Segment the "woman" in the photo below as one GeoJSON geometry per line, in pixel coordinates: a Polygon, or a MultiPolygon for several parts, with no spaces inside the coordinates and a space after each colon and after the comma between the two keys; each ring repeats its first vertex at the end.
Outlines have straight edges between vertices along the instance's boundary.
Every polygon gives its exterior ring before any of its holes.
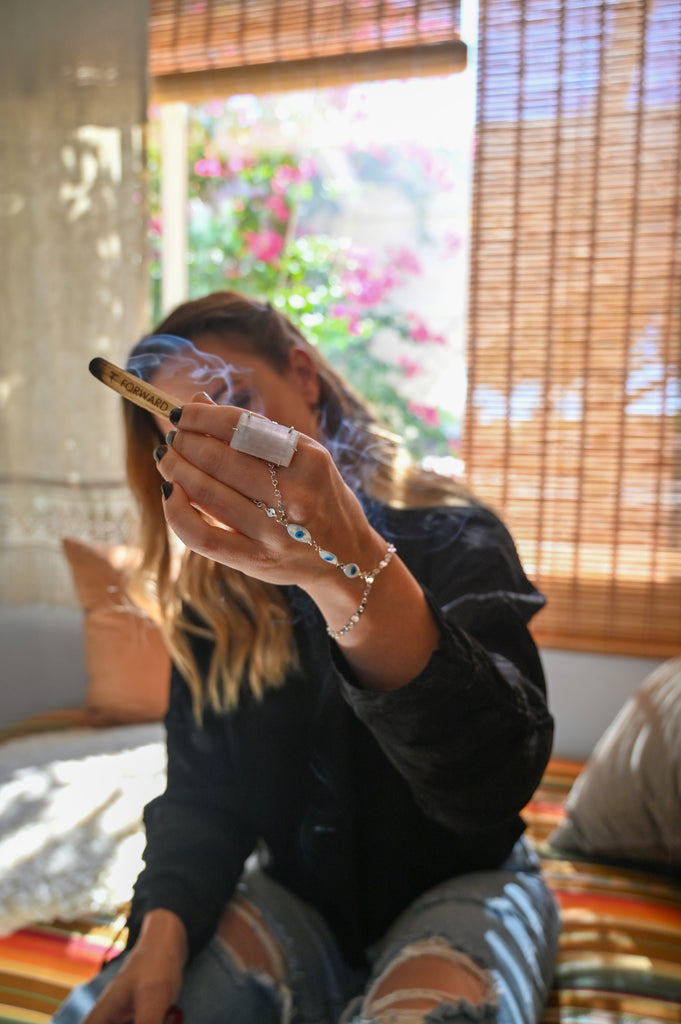
{"type": "Polygon", "coordinates": [[[223,292],[183,304],[133,349],[127,367],[179,400],[169,424],[126,404],[127,473],[139,506],[143,559],[135,582],[166,632],[174,663],[167,725],[168,788],[145,812],[147,846],[130,913],[128,949],[87,987],[75,990],[54,1018],[61,1024],[87,1017],[87,1024],[189,1022],[296,1022],[537,1021],[550,983],[558,929],[556,908],[522,835],[520,811],[537,785],[550,753],[552,730],[540,660],[525,624],[544,602],[525,577],[509,534],[497,517],[452,481],[409,465],[397,442],[377,425],[367,408],[282,314],[236,293],[223,292]]]}

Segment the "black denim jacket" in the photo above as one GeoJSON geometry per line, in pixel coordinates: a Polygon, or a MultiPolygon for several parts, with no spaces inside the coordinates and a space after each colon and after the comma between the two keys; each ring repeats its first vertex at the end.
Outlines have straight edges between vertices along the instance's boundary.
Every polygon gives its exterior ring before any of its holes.
{"type": "MultiPolygon", "coordinates": [[[[146,808],[146,865],[137,882],[129,921],[131,946],[147,909],[170,908],[184,920],[193,956],[210,937],[250,854],[257,848],[266,870],[321,911],[334,930],[349,961],[358,962],[367,943],[377,938],[407,904],[433,884],[461,873],[496,866],[504,860],[524,828],[519,814],[540,780],[551,750],[553,730],[540,660],[526,624],[545,601],[526,578],[506,527],[489,511],[478,506],[397,511],[367,501],[366,513],[386,540],[391,540],[423,587],[441,628],[441,644],[422,673],[395,692],[362,690],[338,647],[328,638],[319,611],[298,588],[288,588],[302,668],[258,702],[245,692],[239,708],[223,715],[207,710],[201,728],[194,723],[187,686],[174,670],[167,717],[168,781],[166,792],[146,808]]],[[[208,665],[210,646],[197,640],[195,649],[200,665],[208,665]]]]}

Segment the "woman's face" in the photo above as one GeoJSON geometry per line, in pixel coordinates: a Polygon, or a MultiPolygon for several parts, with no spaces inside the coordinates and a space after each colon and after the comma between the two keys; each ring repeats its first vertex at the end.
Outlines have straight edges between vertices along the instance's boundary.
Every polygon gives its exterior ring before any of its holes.
{"type": "MultiPolygon", "coordinates": [[[[231,344],[217,334],[205,334],[194,340],[194,352],[167,359],[152,376],[149,382],[177,398],[179,406],[189,401],[198,393],[204,392],[217,404],[238,406],[264,415],[285,426],[291,426],[313,438],[318,438],[317,404],[319,399],[319,380],[311,358],[303,349],[293,348],[289,354],[289,364],[282,374],[263,359],[231,344]]],[[[167,422],[159,418],[156,423],[163,434],[167,429],[167,422]]]]}

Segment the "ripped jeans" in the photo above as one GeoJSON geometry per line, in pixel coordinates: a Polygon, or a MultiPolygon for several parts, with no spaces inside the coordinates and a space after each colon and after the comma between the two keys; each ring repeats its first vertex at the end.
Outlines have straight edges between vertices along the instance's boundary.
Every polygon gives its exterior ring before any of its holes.
{"type": "MultiPolygon", "coordinates": [[[[186,1024],[445,1024],[537,1024],[551,983],[559,933],[559,918],[555,901],[540,876],[538,858],[521,838],[508,861],[498,869],[458,876],[424,893],[401,914],[381,940],[368,950],[369,968],[360,970],[347,966],[328,927],[318,913],[258,870],[244,877],[238,888],[239,896],[257,909],[283,953],[284,979],[278,982],[257,972],[244,970],[217,935],[189,965],[178,1002],[186,1024]],[[412,989],[410,994],[431,996],[430,1010],[400,1009],[380,992],[382,981],[393,967],[422,952],[469,965],[472,979],[485,993],[476,1006],[464,998],[451,1002],[445,994],[434,1005],[431,990],[412,989]]],[[[123,960],[125,954],[106,966],[89,984],[75,988],[53,1017],[53,1024],[79,1024],[123,960]]]]}

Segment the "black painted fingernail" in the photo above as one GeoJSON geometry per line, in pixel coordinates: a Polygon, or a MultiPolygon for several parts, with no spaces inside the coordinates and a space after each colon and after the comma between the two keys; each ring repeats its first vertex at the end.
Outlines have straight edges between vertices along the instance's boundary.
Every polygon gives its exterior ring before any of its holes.
{"type": "Polygon", "coordinates": [[[165,437],[165,441],[168,446],[172,446],[175,437],[177,432],[176,430],[172,430],[167,433],[165,437]]]}
{"type": "Polygon", "coordinates": [[[156,462],[159,463],[167,451],[167,447],[164,445],[158,445],[153,452],[153,456],[156,462]]]}
{"type": "Polygon", "coordinates": [[[161,489],[162,493],[164,499],[168,499],[172,493],[173,485],[170,481],[164,480],[161,485],[161,489]]]}
{"type": "Polygon", "coordinates": [[[169,415],[169,419],[172,424],[176,425],[179,423],[182,412],[182,407],[175,407],[170,411],[169,415]]]}

